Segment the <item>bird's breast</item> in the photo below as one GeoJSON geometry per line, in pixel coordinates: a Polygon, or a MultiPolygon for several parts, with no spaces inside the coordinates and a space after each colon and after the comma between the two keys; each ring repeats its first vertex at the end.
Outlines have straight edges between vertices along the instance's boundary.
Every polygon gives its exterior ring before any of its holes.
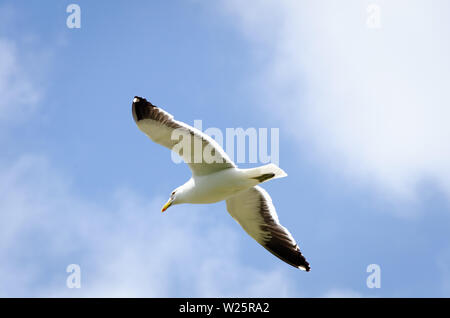
{"type": "Polygon", "coordinates": [[[189,196],[189,203],[215,203],[224,200],[240,191],[250,188],[256,184],[255,180],[250,179],[238,169],[231,168],[205,176],[194,177],[195,186],[191,190],[189,196]]]}

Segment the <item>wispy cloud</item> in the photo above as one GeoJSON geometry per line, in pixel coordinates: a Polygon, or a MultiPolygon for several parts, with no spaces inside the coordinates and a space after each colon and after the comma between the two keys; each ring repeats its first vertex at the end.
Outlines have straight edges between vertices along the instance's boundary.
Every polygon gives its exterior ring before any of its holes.
{"type": "Polygon", "coordinates": [[[42,99],[44,95],[45,86],[43,82],[45,78],[44,74],[48,73],[50,58],[54,51],[51,44],[47,44],[54,41],[47,39],[46,43],[40,39],[34,31],[25,31],[21,28],[23,25],[23,17],[16,7],[11,4],[0,4],[0,122],[3,128],[8,123],[15,123],[22,122],[30,117],[36,109],[38,104],[42,99]]]}
{"type": "Polygon", "coordinates": [[[54,169],[45,156],[24,155],[16,162],[5,166],[0,173],[0,270],[0,296],[97,296],[101,297],[152,296],[284,296],[293,295],[294,291],[287,277],[277,269],[265,271],[253,269],[240,262],[235,230],[214,223],[205,210],[198,207],[181,206],[165,215],[159,212],[163,198],[146,199],[129,189],[119,189],[111,198],[104,200],[90,200],[78,195],[69,182],[70,178],[54,169]],[[81,289],[67,289],[66,284],[66,266],[73,263],[81,266],[81,289]]]}
{"type": "Polygon", "coordinates": [[[326,298],[359,298],[363,296],[359,293],[353,290],[349,289],[331,289],[325,293],[324,296],[326,298]]]}
{"type": "Polygon", "coordinates": [[[450,148],[447,144],[449,139],[450,95],[448,88],[450,84],[450,23],[445,14],[450,8],[447,1],[435,1],[432,6],[426,1],[371,1],[380,7],[381,28],[374,29],[367,26],[369,1],[349,1],[344,4],[334,1],[261,1],[249,3],[240,1],[224,2],[232,17],[237,17],[239,27],[255,44],[264,70],[264,74],[258,74],[258,93],[271,109],[276,105],[277,113],[283,117],[300,144],[303,155],[313,154],[314,158],[356,180],[374,184],[395,197],[413,197],[417,186],[423,180],[435,180],[450,195],[450,148]]]}
{"type": "Polygon", "coordinates": [[[0,37],[0,121],[21,119],[29,115],[34,109],[40,97],[41,93],[30,78],[25,65],[22,63],[18,47],[14,41],[0,37]]]}

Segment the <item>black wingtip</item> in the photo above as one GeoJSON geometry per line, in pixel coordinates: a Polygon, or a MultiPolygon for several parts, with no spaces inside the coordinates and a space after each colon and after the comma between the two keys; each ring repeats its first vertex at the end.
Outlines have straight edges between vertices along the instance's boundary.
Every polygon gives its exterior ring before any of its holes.
{"type": "Polygon", "coordinates": [[[132,106],[132,112],[134,120],[137,122],[148,117],[150,112],[150,109],[155,106],[152,104],[144,98],[139,96],[134,96],[132,106]]]}
{"type": "Polygon", "coordinates": [[[298,268],[304,271],[309,272],[310,272],[311,268],[309,263],[300,251],[297,244],[297,249],[299,254],[298,256],[297,265],[298,263],[298,268]]]}
{"type": "Polygon", "coordinates": [[[298,266],[299,269],[303,271],[310,272],[311,269],[309,263],[305,261],[305,264],[301,265],[298,266]]]}

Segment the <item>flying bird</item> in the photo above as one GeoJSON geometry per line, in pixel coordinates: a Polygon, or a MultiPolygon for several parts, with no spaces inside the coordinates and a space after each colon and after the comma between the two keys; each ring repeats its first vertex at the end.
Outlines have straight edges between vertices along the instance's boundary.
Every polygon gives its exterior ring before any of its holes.
{"type": "Polygon", "coordinates": [[[171,194],[169,199],[162,209],[162,213],[173,205],[184,203],[199,204],[213,203],[225,200],[228,212],[246,232],[250,236],[270,252],[288,264],[305,271],[310,271],[310,266],[301,252],[296,242],[289,231],[280,224],[275,208],[268,193],[258,185],[269,180],[288,176],[283,170],[274,164],[270,164],[250,169],[239,169],[214,139],[195,128],[174,119],[172,115],[143,98],[137,96],[133,98],[132,109],[133,117],[139,129],[155,142],[174,151],[179,148],[178,153],[188,165],[192,173],[192,177],[184,184],[175,189],[171,194]]]}

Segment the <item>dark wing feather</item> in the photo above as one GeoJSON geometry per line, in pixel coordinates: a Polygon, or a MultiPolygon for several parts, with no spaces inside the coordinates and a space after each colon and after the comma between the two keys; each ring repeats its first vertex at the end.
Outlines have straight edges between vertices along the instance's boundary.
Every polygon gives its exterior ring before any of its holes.
{"type": "Polygon", "coordinates": [[[306,271],[310,271],[310,266],[301,252],[296,242],[288,230],[280,224],[274,207],[270,197],[266,191],[258,186],[254,187],[239,193],[232,197],[226,200],[228,212],[243,228],[248,234],[269,251],[280,259],[293,266],[306,271]]]}

